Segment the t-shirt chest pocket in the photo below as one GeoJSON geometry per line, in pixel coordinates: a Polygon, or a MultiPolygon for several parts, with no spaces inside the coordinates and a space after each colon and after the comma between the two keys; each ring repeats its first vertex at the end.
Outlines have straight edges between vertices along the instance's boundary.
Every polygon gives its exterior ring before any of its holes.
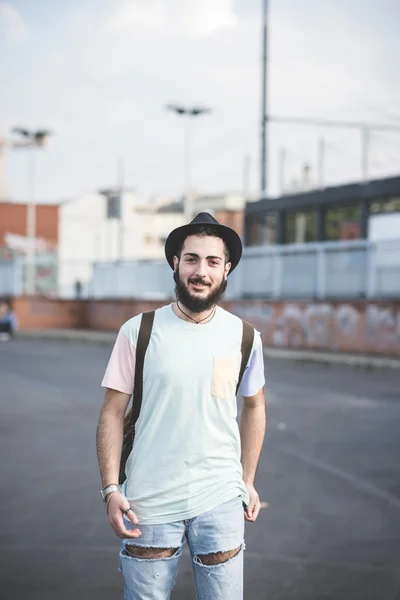
{"type": "Polygon", "coordinates": [[[235,394],[239,371],[238,358],[234,356],[232,357],[214,357],[213,362],[213,369],[212,388],[211,392],[213,396],[226,400],[230,400],[235,394]]]}

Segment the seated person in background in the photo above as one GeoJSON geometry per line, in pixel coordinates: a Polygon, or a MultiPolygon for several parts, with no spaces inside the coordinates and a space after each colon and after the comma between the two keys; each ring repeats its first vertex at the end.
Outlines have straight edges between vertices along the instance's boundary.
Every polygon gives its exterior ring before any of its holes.
{"type": "Polygon", "coordinates": [[[9,301],[7,300],[0,300],[0,341],[8,341],[18,328],[17,319],[9,301]]]}

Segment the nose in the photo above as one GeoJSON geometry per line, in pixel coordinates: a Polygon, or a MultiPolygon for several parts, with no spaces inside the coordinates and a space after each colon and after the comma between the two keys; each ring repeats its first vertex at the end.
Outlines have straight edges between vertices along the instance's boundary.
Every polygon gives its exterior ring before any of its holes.
{"type": "Polygon", "coordinates": [[[202,279],[205,279],[207,275],[206,262],[205,260],[199,260],[197,263],[195,273],[196,276],[202,279]]]}

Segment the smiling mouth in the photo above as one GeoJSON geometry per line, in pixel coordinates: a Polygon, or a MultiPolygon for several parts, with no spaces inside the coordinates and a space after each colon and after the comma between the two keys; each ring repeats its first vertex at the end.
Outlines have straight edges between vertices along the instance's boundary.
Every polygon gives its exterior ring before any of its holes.
{"type": "Polygon", "coordinates": [[[197,282],[190,282],[192,286],[193,286],[199,289],[203,289],[208,287],[208,285],[203,283],[197,282]]]}

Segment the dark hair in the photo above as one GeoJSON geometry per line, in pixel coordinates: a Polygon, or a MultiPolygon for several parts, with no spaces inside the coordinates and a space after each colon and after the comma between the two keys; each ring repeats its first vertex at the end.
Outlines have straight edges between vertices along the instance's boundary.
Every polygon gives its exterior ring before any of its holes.
{"type": "Polygon", "coordinates": [[[9,309],[13,308],[12,307],[12,304],[10,298],[8,297],[0,297],[0,304],[6,304],[9,309]]]}
{"type": "Polygon", "coordinates": [[[180,259],[184,243],[187,238],[194,235],[201,237],[213,237],[218,238],[222,240],[224,244],[225,259],[225,263],[229,262],[230,258],[230,254],[225,240],[217,229],[211,225],[198,225],[195,230],[189,233],[183,237],[178,245],[174,254],[180,259]]]}

